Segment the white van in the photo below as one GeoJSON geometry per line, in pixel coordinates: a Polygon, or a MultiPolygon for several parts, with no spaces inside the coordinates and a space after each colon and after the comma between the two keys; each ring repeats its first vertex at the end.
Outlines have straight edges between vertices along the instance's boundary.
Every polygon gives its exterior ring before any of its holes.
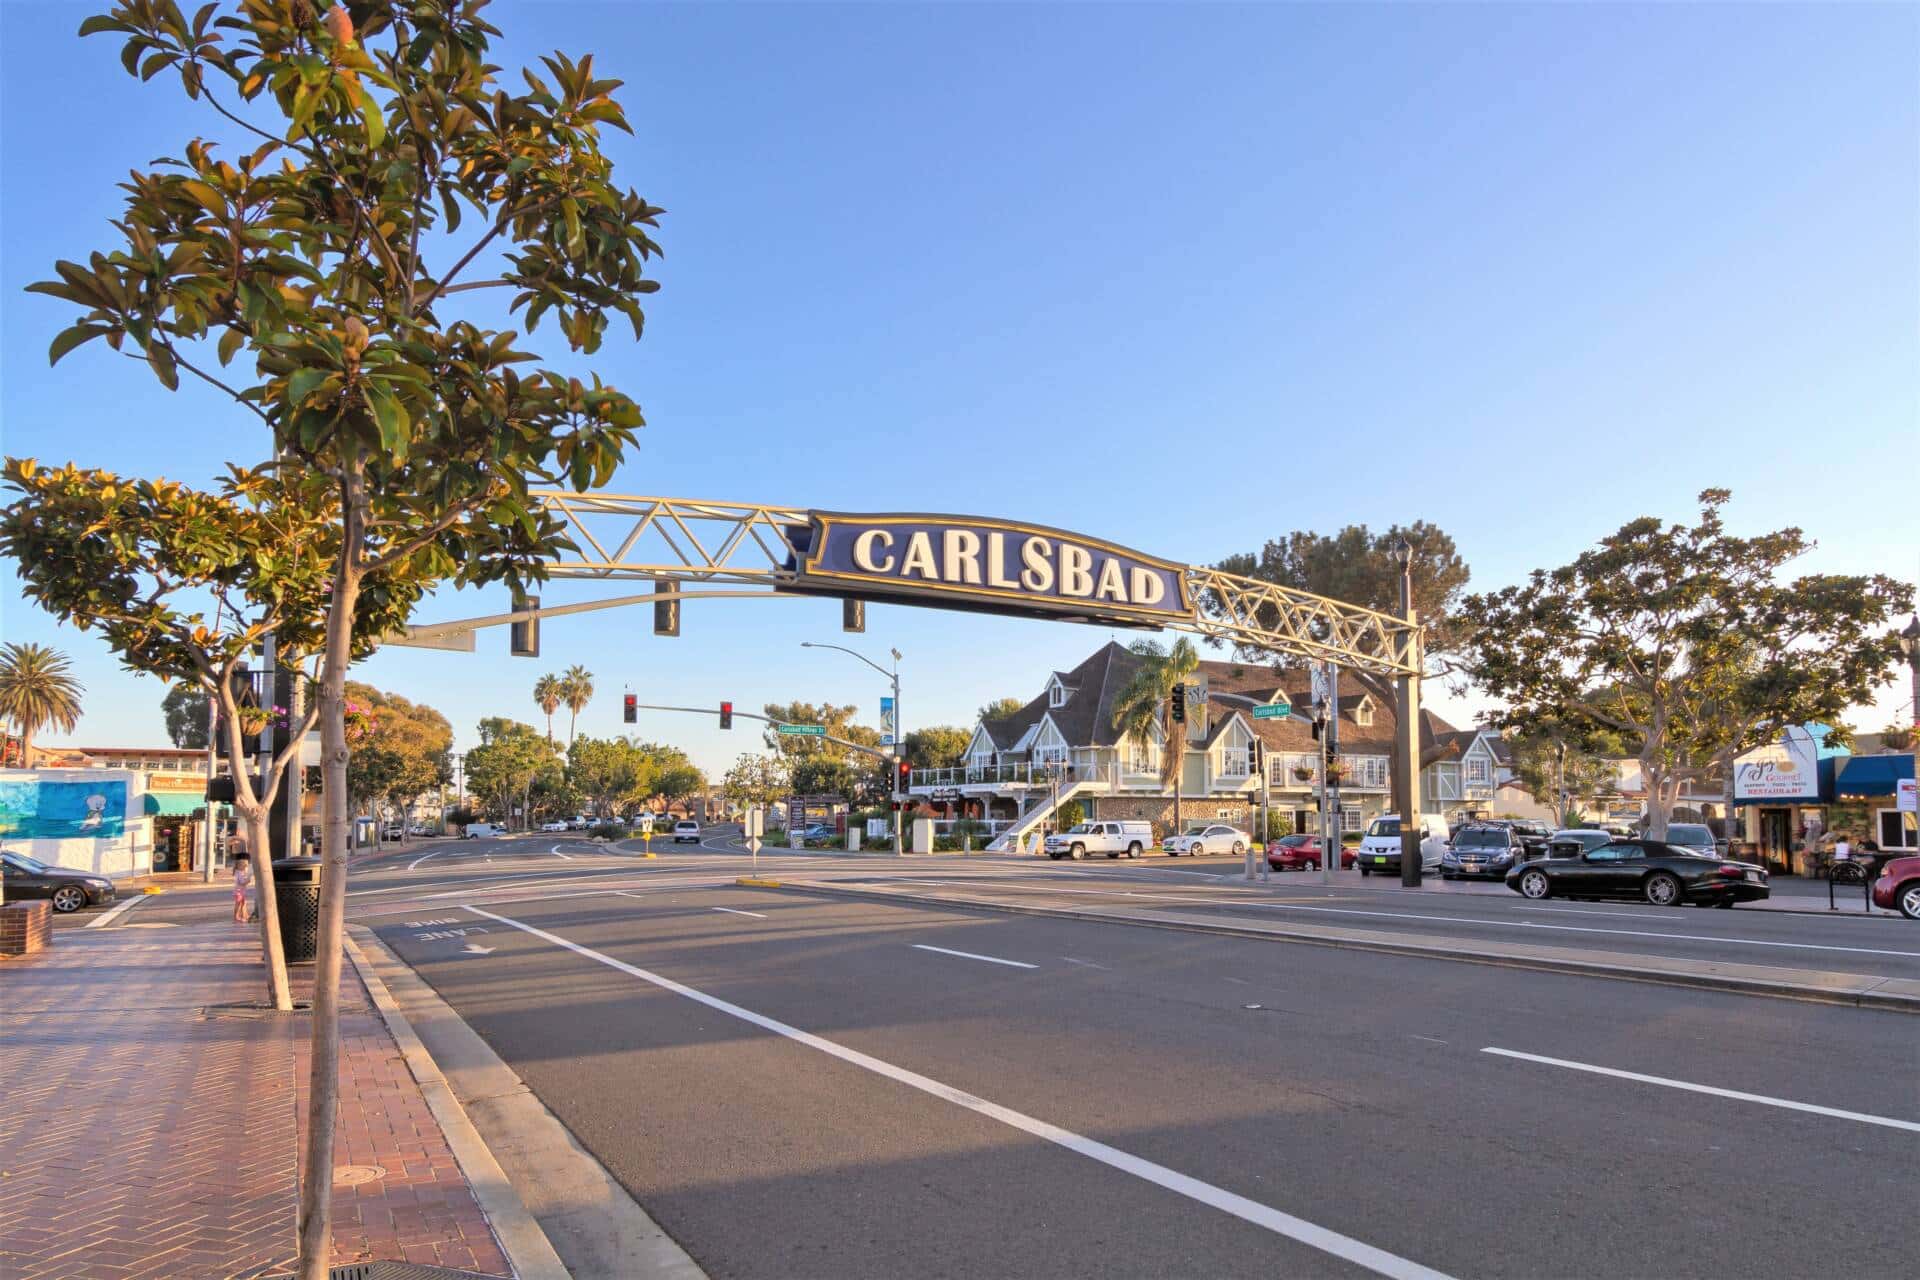
{"type": "Polygon", "coordinates": [[[505,834],[505,828],[496,824],[482,822],[467,823],[464,829],[463,838],[478,838],[495,837],[505,834]]]}
{"type": "Polygon", "coordinates": [[[1086,857],[1103,852],[1109,859],[1118,859],[1122,854],[1134,859],[1153,844],[1152,826],[1146,821],[1101,821],[1079,823],[1066,832],[1047,836],[1044,847],[1047,856],[1052,859],[1086,857]]]}
{"type": "MultiPolygon", "coordinates": [[[[1397,814],[1383,814],[1370,824],[1362,840],[1357,856],[1357,864],[1363,876],[1378,872],[1397,875],[1400,871],[1402,845],[1400,820],[1397,814]]],[[[1421,813],[1421,850],[1422,871],[1439,869],[1451,835],[1447,819],[1439,814],[1421,813]]]]}

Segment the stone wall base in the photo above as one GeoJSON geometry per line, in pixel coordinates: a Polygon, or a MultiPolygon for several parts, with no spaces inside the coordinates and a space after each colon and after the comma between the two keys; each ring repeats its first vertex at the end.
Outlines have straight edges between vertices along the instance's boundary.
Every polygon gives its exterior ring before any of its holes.
{"type": "Polygon", "coordinates": [[[43,900],[0,904],[0,955],[25,955],[46,949],[52,942],[51,905],[43,900]]]}

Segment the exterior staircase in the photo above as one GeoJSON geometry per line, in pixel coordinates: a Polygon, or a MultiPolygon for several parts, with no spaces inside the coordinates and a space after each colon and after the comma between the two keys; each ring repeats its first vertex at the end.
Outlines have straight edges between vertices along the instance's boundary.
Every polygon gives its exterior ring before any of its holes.
{"type": "Polygon", "coordinates": [[[1019,818],[988,843],[987,850],[993,852],[1019,852],[1029,843],[1029,838],[1064,804],[1085,792],[1106,790],[1106,779],[1102,777],[1077,779],[1061,787],[1056,798],[1050,790],[1033,810],[1019,818]]]}

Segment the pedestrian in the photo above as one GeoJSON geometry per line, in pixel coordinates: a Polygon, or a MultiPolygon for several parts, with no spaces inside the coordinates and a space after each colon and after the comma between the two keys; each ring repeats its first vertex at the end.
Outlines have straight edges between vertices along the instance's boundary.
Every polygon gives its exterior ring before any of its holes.
{"type": "Polygon", "coordinates": [[[1851,860],[1852,854],[1851,844],[1848,835],[1844,830],[1836,834],[1834,850],[1834,861],[1846,862],[1851,860]]]}
{"type": "Polygon", "coordinates": [[[250,855],[242,848],[234,851],[233,858],[234,893],[234,922],[244,924],[249,922],[251,906],[248,893],[252,878],[250,855]]]}

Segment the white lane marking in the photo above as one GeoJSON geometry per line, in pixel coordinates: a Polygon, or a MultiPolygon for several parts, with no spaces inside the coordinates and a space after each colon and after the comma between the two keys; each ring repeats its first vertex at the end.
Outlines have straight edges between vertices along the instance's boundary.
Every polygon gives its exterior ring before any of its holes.
{"type": "Polygon", "coordinates": [[[755,912],[716,906],[712,909],[717,912],[721,912],[755,918],[764,919],[769,918],[764,914],[755,912]]]}
{"type": "Polygon", "coordinates": [[[1439,1039],[1422,1035],[1412,1034],[1411,1038],[1428,1042],[1439,1045],[1447,1045],[1446,1041],[1439,1039]]]}
{"type": "Polygon", "coordinates": [[[1670,916],[1661,913],[1626,910],[1617,910],[1582,908],[1517,906],[1509,908],[1516,911],[1596,915],[1611,918],[1636,918],[1662,920],[1670,920],[1670,916]]]}
{"type": "Polygon", "coordinates": [[[1248,1222],[1394,1280],[1450,1280],[1443,1273],[1145,1159],[976,1096],[923,1075],[802,1030],[621,961],[531,925],[468,905],[465,910],[516,928],[599,963],[863,1069],[971,1111],[1248,1222]]]}
{"type": "Polygon", "coordinates": [[[450,850],[447,846],[434,850],[414,860],[407,866],[406,870],[411,871],[416,868],[422,863],[450,850]]]}
{"type": "Polygon", "coordinates": [[[1039,967],[1033,964],[922,944],[910,944],[916,949],[1007,966],[1028,969],[1035,969],[1039,967]]]}
{"type": "Polygon", "coordinates": [[[1110,967],[1086,960],[1062,956],[1062,961],[1078,966],[1110,971],[1110,967]]]}
{"type": "Polygon", "coordinates": [[[549,851],[550,854],[566,860],[572,860],[572,855],[561,852],[559,846],[555,845],[549,851]]]}
{"type": "Polygon", "coordinates": [[[146,899],[144,894],[128,897],[110,909],[86,923],[83,927],[89,929],[104,927],[146,899]]]}
{"type": "Polygon", "coordinates": [[[1920,1133],[1920,1122],[1910,1121],[1811,1104],[1590,1064],[1493,1047],[1483,1047],[1484,1053],[1698,1093],[1920,1133]]]}

